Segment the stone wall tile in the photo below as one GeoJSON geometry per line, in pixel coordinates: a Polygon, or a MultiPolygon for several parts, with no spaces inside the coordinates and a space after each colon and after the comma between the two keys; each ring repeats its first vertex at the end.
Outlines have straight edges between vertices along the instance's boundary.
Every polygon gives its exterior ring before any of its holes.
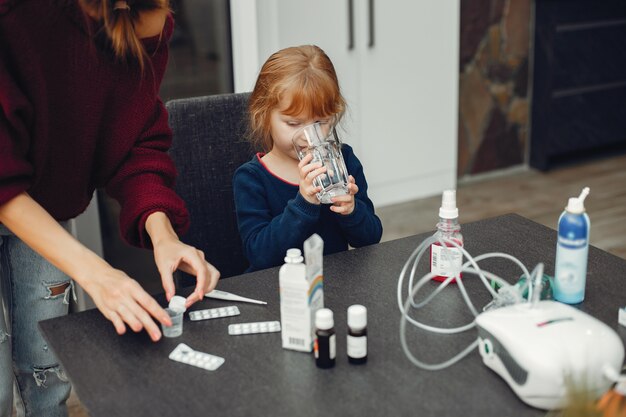
{"type": "Polygon", "coordinates": [[[508,0],[504,13],[503,31],[504,47],[504,51],[507,55],[518,58],[527,56],[529,47],[530,0],[508,0]]]}
{"type": "Polygon", "coordinates": [[[507,120],[511,123],[515,123],[521,125],[528,125],[529,104],[528,100],[524,98],[515,98],[511,103],[507,115],[507,120]]]}
{"type": "Polygon", "coordinates": [[[528,58],[526,57],[521,64],[516,72],[515,76],[514,85],[514,93],[516,96],[525,97],[527,96],[528,85],[529,81],[528,58]]]}
{"type": "Polygon", "coordinates": [[[492,0],[490,6],[490,17],[489,21],[491,24],[500,22],[502,17],[505,3],[505,0],[492,0]]]}
{"type": "Polygon", "coordinates": [[[469,1],[461,1],[460,7],[461,9],[460,46],[460,71],[473,59],[479,45],[489,24],[490,0],[473,0],[469,1]]]}
{"type": "Polygon", "coordinates": [[[523,157],[525,158],[527,148],[528,136],[529,129],[527,124],[525,125],[520,125],[518,129],[518,141],[520,145],[520,149],[521,149],[523,153],[523,157]]]}
{"type": "Polygon", "coordinates": [[[511,99],[512,91],[512,87],[511,83],[491,83],[489,86],[490,91],[499,107],[503,109],[507,108],[511,99]]]}
{"type": "Polygon", "coordinates": [[[492,25],[489,29],[488,33],[489,57],[491,61],[499,61],[501,54],[501,33],[500,26],[496,24],[497,25],[492,25]]]}
{"type": "Polygon", "coordinates": [[[461,119],[464,123],[467,129],[471,153],[474,153],[480,144],[483,136],[483,131],[487,121],[488,116],[493,106],[493,101],[485,82],[476,65],[470,65],[465,73],[460,76],[460,89],[459,104],[461,119]]]}
{"type": "Polygon", "coordinates": [[[501,83],[507,81],[511,79],[513,74],[513,71],[507,64],[499,62],[494,62],[488,66],[487,71],[487,77],[492,81],[501,83]]]}
{"type": "Polygon", "coordinates": [[[477,65],[483,76],[487,76],[488,68],[492,60],[490,54],[491,56],[490,49],[490,44],[489,40],[486,36],[479,46],[474,61],[474,65],[477,65]]]}
{"type": "Polygon", "coordinates": [[[459,116],[457,173],[459,177],[503,168],[522,163],[526,157],[525,152],[528,133],[529,115],[528,85],[529,81],[528,58],[531,21],[531,0],[462,0],[461,5],[461,70],[459,82],[459,116]]]}
{"type": "Polygon", "coordinates": [[[465,175],[469,173],[469,164],[472,156],[469,148],[468,137],[467,139],[466,129],[462,120],[459,120],[458,127],[458,144],[457,167],[457,176],[461,176],[465,175]]]}
{"type": "Polygon", "coordinates": [[[492,112],[492,116],[484,138],[480,146],[473,159],[472,170],[472,174],[477,174],[504,168],[520,164],[523,162],[523,151],[520,145],[517,133],[518,128],[516,126],[507,124],[505,116],[497,109],[492,112]]]}

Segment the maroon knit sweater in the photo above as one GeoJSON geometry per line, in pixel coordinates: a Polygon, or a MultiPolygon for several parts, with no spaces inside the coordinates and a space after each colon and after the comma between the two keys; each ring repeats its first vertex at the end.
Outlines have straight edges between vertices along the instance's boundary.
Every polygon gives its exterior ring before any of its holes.
{"type": "Polygon", "coordinates": [[[25,190],[58,221],[73,218],[85,210],[95,189],[102,187],[121,204],[120,223],[122,234],[129,243],[140,246],[151,246],[145,227],[147,215],[159,210],[167,214],[177,232],[182,234],[188,226],[188,214],[183,202],[173,191],[175,168],[166,152],[171,142],[166,110],[157,95],[168,58],[167,42],[173,31],[173,19],[168,17],[162,36],[145,39],[144,44],[151,58],[142,76],[137,65],[125,64],[115,59],[103,36],[97,35],[99,27],[93,20],[85,18],[75,0],[0,0],[0,206],[25,190]]]}

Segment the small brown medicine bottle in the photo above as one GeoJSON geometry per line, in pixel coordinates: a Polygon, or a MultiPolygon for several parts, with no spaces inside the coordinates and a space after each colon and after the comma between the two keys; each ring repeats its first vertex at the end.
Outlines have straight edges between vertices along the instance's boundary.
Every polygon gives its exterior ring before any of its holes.
{"type": "Polygon", "coordinates": [[[367,362],[367,309],[362,305],[353,305],[348,308],[347,320],[348,324],[347,347],[347,352],[349,363],[354,364],[363,364],[367,362]]]}
{"type": "Polygon", "coordinates": [[[331,310],[326,308],[317,310],[315,320],[316,332],[316,337],[314,345],[314,352],[316,364],[319,368],[331,368],[335,366],[336,359],[336,338],[335,334],[333,314],[331,310]]]}

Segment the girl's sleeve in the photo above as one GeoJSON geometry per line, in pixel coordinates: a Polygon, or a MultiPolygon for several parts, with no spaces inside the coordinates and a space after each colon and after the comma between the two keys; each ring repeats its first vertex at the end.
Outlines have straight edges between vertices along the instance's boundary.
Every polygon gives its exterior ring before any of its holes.
{"type": "Polygon", "coordinates": [[[244,252],[251,266],[251,270],[264,269],[282,264],[287,248],[301,248],[304,240],[312,234],[320,215],[320,205],[308,203],[298,191],[293,199],[289,201],[282,213],[274,217],[271,214],[269,201],[272,197],[264,185],[257,172],[247,164],[239,168],[234,175],[233,184],[237,218],[239,230],[242,240],[244,252]]]}
{"type": "Polygon", "coordinates": [[[355,248],[373,244],[380,242],[382,234],[382,225],[380,220],[375,213],[374,206],[367,193],[368,188],[362,165],[354,153],[351,147],[344,144],[342,150],[349,174],[355,178],[355,182],[359,189],[358,193],[355,196],[355,207],[353,212],[349,215],[334,214],[338,217],[339,224],[350,246],[355,248]]]}

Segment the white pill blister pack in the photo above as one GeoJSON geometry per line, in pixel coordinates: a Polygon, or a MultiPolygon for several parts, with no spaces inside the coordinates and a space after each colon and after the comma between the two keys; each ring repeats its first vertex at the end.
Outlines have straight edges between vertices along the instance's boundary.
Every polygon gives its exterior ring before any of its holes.
{"type": "Polygon", "coordinates": [[[240,312],[237,306],[229,306],[225,307],[215,308],[210,309],[191,311],[189,314],[190,320],[195,321],[228,317],[233,316],[240,315],[240,312]]]}
{"type": "Polygon", "coordinates": [[[263,333],[278,332],[282,329],[279,321],[266,321],[264,322],[255,322],[245,323],[229,324],[228,331],[229,335],[241,335],[263,333]]]}
{"type": "Polygon", "coordinates": [[[182,363],[198,367],[207,370],[213,371],[220,367],[225,362],[225,358],[194,350],[187,345],[182,343],[181,343],[170,353],[169,358],[172,360],[182,363]]]}

